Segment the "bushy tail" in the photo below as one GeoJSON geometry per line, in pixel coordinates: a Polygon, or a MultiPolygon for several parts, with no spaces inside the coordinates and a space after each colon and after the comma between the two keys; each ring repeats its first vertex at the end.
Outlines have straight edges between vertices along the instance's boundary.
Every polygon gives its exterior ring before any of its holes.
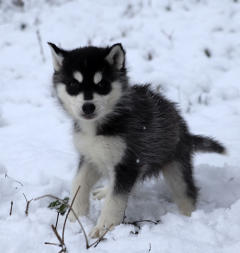
{"type": "Polygon", "coordinates": [[[221,154],[225,154],[226,153],[226,149],[225,148],[222,144],[215,140],[209,137],[202,136],[198,135],[192,135],[191,137],[193,149],[196,152],[200,151],[201,152],[213,152],[221,154]]]}

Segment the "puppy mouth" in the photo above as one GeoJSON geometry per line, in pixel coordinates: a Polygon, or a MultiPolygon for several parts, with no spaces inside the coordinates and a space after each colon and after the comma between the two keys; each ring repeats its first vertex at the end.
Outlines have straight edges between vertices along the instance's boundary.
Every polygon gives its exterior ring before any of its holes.
{"type": "Polygon", "coordinates": [[[81,114],[81,117],[87,120],[90,120],[95,118],[98,116],[95,114],[81,114]]]}

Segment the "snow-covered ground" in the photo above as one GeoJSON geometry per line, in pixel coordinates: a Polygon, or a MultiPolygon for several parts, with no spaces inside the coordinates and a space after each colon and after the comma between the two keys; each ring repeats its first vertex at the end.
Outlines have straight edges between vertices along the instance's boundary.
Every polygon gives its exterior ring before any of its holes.
{"type": "MultiPolygon", "coordinates": [[[[0,245],[0,252],[7,253],[57,252],[61,249],[43,242],[58,242],[49,225],[55,224],[56,212],[47,208],[50,200],[41,200],[31,203],[28,216],[25,215],[26,202],[23,193],[29,199],[45,194],[52,194],[62,198],[68,196],[72,177],[75,172],[78,157],[71,142],[71,122],[61,110],[52,94],[51,85],[52,64],[50,53],[46,42],[50,41],[68,49],[89,44],[98,45],[109,45],[116,42],[121,42],[127,51],[127,62],[132,83],[152,83],[168,97],[177,102],[189,124],[192,132],[214,136],[225,144],[228,150],[227,156],[205,154],[197,155],[195,159],[195,177],[200,190],[200,196],[197,209],[190,218],[180,215],[163,180],[150,180],[138,186],[130,199],[126,214],[128,221],[144,219],[161,220],[160,224],[143,223],[138,235],[130,232],[137,229],[131,225],[122,224],[106,235],[107,239],[88,251],[101,253],[116,252],[203,253],[240,253],[240,68],[240,2],[231,0],[150,0],[122,1],[100,0],[82,1],[46,0],[42,1],[26,0],[23,8],[11,6],[10,1],[0,1],[0,245]],[[12,216],[9,215],[12,200],[12,216]]],[[[67,223],[65,241],[69,252],[86,252],[83,234],[78,225],[67,223]]],[[[92,200],[90,216],[81,220],[88,233],[95,222],[100,211],[101,201],[92,200]]],[[[61,217],[58,226],[60,229],[65,218],[61,217]]]]}

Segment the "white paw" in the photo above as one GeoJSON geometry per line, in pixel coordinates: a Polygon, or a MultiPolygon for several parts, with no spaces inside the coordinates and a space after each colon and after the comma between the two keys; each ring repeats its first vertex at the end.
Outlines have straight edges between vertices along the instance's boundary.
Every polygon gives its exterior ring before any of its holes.
{"type": "Polygon", "coordinates": [[[105,199],[101,214],[98,220],[97,224],[92,230],[89,235],[93,238],[100,237],[108,230],[110,230],[114,228],[114,226],[119,225],[122,221],[124,216],[124,212],[126,208],[127,202],[127,195],[125,195],[113,194],[108,191],[108,193],[105,199]]]}
{"type": "Polygon", "coordinates": [[[91,231],[89,235],[91,238],[95,238],[100,237],[108,230],[110,230],[114,229],[115,226],[120,224],[122,222],[124,214],[123,212],[117,212],[111,213],[107,212],[103,212],[100,216],[98,220],[97,224],[91,231]]]}
{"type": "MultiPolygon", "coordinates": [[[[89,234],[90,237],[93,238],[98,238],[102,236],[108,231],[109,231],[113,230],[115,226],[112,224],[100,224],[98,225],[97,225],[93,228],[89,234]]],[[[117,223],[116,225],[118,225],[117,223]]]]}
{"type": "Polygon", "coordinates": [[[98,188],[94,190],[92,194],[93,194],[93,199],[97,200],[95,199],[101,200],[101,199],[106,197],[108,189],[108,187],[100,187],[102,188],[98,188]]]}

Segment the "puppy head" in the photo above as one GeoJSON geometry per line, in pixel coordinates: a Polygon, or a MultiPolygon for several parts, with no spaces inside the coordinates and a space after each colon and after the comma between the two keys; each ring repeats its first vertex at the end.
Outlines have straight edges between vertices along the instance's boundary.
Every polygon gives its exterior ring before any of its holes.
{"type": "Polygon", "coordinates": [[[48,43],[51,49],[53,61],[54,71],[53,80],[58,98],[63,107],[68,113],[72,117],[76,120],[95,120],[103,117],[112,112],[116,103],[118,102],[127,86],[127,78],[125,66],[125,52],[121,44],[114,44],[113,46],[104,48],[94,47],[84,47],[68,51],[58,47],[52,43],[48,43]]]}

